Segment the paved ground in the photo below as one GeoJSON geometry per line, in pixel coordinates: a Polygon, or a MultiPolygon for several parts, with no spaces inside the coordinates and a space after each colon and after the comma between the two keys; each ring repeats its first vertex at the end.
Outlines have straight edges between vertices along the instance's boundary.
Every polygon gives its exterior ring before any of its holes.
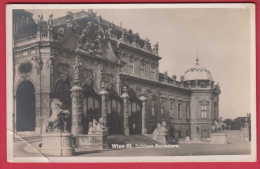
{"type": "MultiPolygon", "coordinates": [[[[85,153],[78,156],[156,156],[160,155],[167,156],[176,156],[199,155],[229,155],[250,154],[250,143],[244,143],[238,143],[221,145],[207,144],[181,144],[176,147],[167,147],[153,148],[149,147],[143,148],[135,148],[116,150],[107,150],[99,152],[85,153]]],[[[39,142],[35,141],[31,142],[20,141],[15,143],[15,157],[33,157],[42,156],[39,150],[38,146],[39,142]]]]}
{"type": "MultiPolygon", "coordinates": [[[[230,144],[194,144],[196,143],[190,144],[180,144],[174,147],[170,146],[166,147],[151,147],[152,144],[156,143],[148,137],[142,136],[128,136],[130,137],[122,136],[109,136],[108,142],[112,143],[123,144],[129,143],[136,144],[142,144],[151,145],[149,146],[138,148],[134,148],[107,150],[96,152],[85,153],[77,156],[139,156],[176,156],[199,155],[233,155],[250,154],[250,143],[246,141],[241,139],[240,131],[226,131],[227,137],[228,135],[228,140],[230,144]]],[[[39,136],[31,136],[29,137],[23,137],[26,139],[17,139],[14,143],[14,148],[15,154],[14,152],[15,157],[36,157],[43,156],[40,151],[39,145],[41,140],[39,136]]]]}
{"type": "Polygon", "coordinates": [[[198,155],[231,155],[248,154],[250,153],[250,149],[249,144],[240,143],[240,144],[215,145],[211,144],[185,144],[181,145],[177,148],[172,147],[168,148],[136,148],[120,150],[113,150],[96,153],[92,153],[81,155],[84,156],[138,156],[156,156],[160,155],[167,156],[177,156],[198,155]]]}

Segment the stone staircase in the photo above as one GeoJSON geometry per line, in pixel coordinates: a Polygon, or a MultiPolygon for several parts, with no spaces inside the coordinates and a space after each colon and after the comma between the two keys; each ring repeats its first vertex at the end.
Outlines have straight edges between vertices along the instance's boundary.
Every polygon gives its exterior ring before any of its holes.
{"type": "Polygon", "coordinates": [[[35,132],[17,132],[16,134],[15,132],[14,141],[17,142],[25,141],[30,142],[39,141],[41,140],[41,136],[38,134],[33,133],[35,132]]]}

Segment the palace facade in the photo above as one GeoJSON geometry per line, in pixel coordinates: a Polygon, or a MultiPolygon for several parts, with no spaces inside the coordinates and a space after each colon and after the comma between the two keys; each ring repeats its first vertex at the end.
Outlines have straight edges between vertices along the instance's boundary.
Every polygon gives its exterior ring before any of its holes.
{"type": "Polygon", "coordinates": [[[116,25],[98,16],[91,10],[74,13],[68,12],[64,17],[54,18],[51,14],[46,21],[41,15],[34,21],[32,13],[24,10],[14,10],[13,17],[13,23],[14,99],[14,123],[16,132],[32,131],[39,134],[44,133],[43,127],[51,114],[51,99],[59,99],[63,104],[63,109],[71,111],[71,132],[86,134],[88,130],[88,123],[94,119],[104,118],[109,135],[126,135],[151,134],[156,127],[157,123],[166,122],[170,135],[179,138],[190,136],[191,140],[210,137],[212,121],[218,120],[219,112],[219,101],[220,87],[215,83],[209,70],[200,66],[198,58],[193,66],[189,69],[177,80],[177,76],[170,76],[166,73],[159,73],[159,63],[160,57],[158,52],[159,44],[152,45],[149,40],[140,38],[139,34],[116,25]]]}

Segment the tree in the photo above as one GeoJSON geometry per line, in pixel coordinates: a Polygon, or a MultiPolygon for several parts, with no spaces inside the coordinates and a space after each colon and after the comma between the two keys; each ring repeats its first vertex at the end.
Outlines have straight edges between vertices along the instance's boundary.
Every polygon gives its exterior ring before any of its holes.
{"type": "Polygon", "coordinates": [[[231,129],[231,128],[233,121],[234,120],[227,118],[229,119],[226,119],[222,122],[226,125],[227,129],[231,129]]]}

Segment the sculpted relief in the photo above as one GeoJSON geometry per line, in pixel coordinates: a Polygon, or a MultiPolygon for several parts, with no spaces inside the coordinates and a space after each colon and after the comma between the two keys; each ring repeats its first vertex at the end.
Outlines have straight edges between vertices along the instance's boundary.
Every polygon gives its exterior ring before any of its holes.
{"type": "Polygon", "coordinates": [[[90,87],[94,87],[95,81],[95,76],[93,72],[93,70],[84,68],[82,68],[81,72],[82,86],[86,86],[85,85],[90,87]]]}

